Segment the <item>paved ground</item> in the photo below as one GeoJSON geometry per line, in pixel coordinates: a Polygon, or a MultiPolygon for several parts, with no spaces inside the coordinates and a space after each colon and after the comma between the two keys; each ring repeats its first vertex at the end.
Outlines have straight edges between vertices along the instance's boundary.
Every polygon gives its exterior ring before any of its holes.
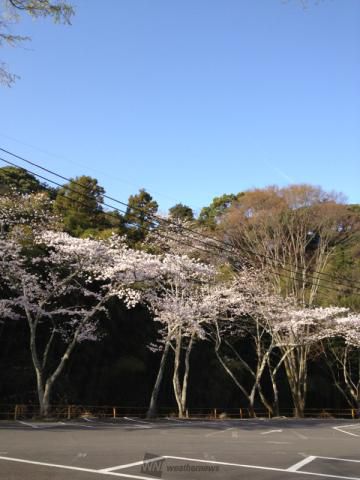
{"type": "Polygon", "coordinates": [[[161,478],[167,480],[203,479],[288,480],[312,478],[360,480],[360,421],[318,420],[267,420],[181,421],[172,419],[149,422],[139,419],[127,417],[108,421],[86,420],[41,423],[32,421],[14,422],[0,422],[0,480],[102,480],[106,477],[115,477],[145,479],[161,478]]]}

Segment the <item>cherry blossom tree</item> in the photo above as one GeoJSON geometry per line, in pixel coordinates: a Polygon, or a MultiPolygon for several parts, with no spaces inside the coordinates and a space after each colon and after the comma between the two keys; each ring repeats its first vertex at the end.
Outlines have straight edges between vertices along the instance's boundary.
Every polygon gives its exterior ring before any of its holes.
{"type": "Polygon", "coordinates": [[[106,304],[111,297],[120,297],[130,309],[140,300],[140,294],[136,287],[139,282],[143,282],[157,275],[158,261],[150,255],[128,249],[121,238],[113,237],[107,241],[74,238],[64,233],[45,231],[36,236],[34,248],[38,256],[31,256],[14,240],[2,240],[0,245],[2,262],[2,281],[7,284],[9,294],[5,304],[8,309],[10,304],[14,312],[26,318],[30,332],[30,348],[32,360],[36,375],[38,395],[41,415],[45,416],[49,415],[51,393],[56,382],[77,344],[83,341],[95,341],[99,339],[97,327],[99,313],[106,310],[106,304]],[[57,359],[54,352],[55,342],[60,340],[64,346],[62,352],[57,359]],[[40,344],[40,332],[42,336],[47,335],[45,344],[40,344]]]}
{"type": "Polygon", "coordinates": [[[268,410],[273,413],[273,408],[269,400],[264,395],[261,384],[262,377],[269,363],[269,359],[276,345],[275,340],[269,333],[265,326],[274,307],[283,304],[283,300],[278,296],[270,294],[264,286],[264,277],[250,268],[238,272],[234,281],[225,289],[222,285],[214,293],[219,297],[217,302],[211,301],[220,307],[209,331],[209,336],[213,342],[216,356],[224,370],[248,401],[249,416],[255,416],[254,405],[257,392],[261,401],[268,410]],[[249,344],[252,348],[252,353],[249,359],[249,344]],[[247,349],[242,348],[246,341],[247,349]]]}
{"type": "Polygon", "coordinates": [[[359,360],[360,356],[360,315],[357,313],[349,313],[342,317],[331,320],[323,331],[319,332],[318,337],[321,341],[324,357],[331,374],[335,386],[351,408],[356,408],[360,416],[360,364],[359,360]]]}
{"type": "Polygon", "coordinates": [[[219,267],[226,261],[226,256],[230,251],[230,247],[225,246],[215,238],[209,237],[206,230],[203,225],[187,219],[168,217],[157,215],[157,226],[149,232],[144,244],[149,250],[160,254],[164,252],[171,253],[175,255],[183,255],[200,260],[204,263],[219,267]]]}
{"type": "Polygon", "coordinates": [[[162,259],[162,275],[156,280],[156,288],[147,294],[147,302],[154,315],[154,320],[160,323],[161,327],[159,332],[160,336],[158,344],[151,347],[155,350],[162,349],[162,356],[156,380],[154,385],[147,415],[150,417],[155,415],[157,407],[157,400],[165,368],[166,361],[170,350],[174,352],[173,377],[173,389],[178,408],[178,414],[181,419],[186,414],[187,393],[190,365],[190,355],[196,340],[205,338],[204,325],[209,317],[209,306],[206,302],[206,286],[214,279],[215,271],[212,267],[183,255],[165,254],[162,259]]]}
{"type": "Polygon", "coordinates": [[[53,214],[52,209],[52,202],[49,196],[46,192],[28,193],[26,194],[20,193],[15,190],[11,190],[5,194],[0,195],[0,235],[3,237],[11,233],[23,236],[25,232],[30,235],[35,231],[40,231],[45,229],[49,229],[53,230],[57,228],[59,217],[53,214]]]}
{"type": "Polygon", "coordinates": [[[227,315],[223,318],[220,314],[213,324],[212,337],[214,341],[216,355],[221,365],[248,401],[250,415],[254,415],[254,403],[257,392],[263,405],[274,415],[279,414],[279,395],[277,383],[277,377],[280,367],[284,367],[292,396],[296,416],[303,416],[306,401],[309,355],[311,350],[318,342],[319,333],[324,332],[331,321],[342,317],[348,309],[337,307],[300,307],[293,297],[285,298],[273,293],[268,286],[265,275],[252,269],[245,269],[237,273],[237,279],[232,286],[232,291],[228,298],[228,305],[224,310],[227,315]],[[273,402],[271,403],[264,395],[261,382],[265,371],[269,374],[273,390],[273,402]],[[245,358],[239,339],[245,339],[253,345],[253,355],[250,360],[245,358]],[[241,375],[236,374],[241,367],[241,375]]]}
{"type": "Polygon", "coordinates": [[[329,322],[341,317],[348,309],[340,307],[298,307],[293,299],[285,299],[282,306],[271,307],[273,314],[269,315],[265,327],[274,340],[276,346],[280,353],[280,359],[272,370],[272,381],[276,383],[276,374],[278,370],[279,362],[283,363],[291,393],[296,416],[303,418],[306,401],[308,377],[308,370],[309,356],[312,348],[318,343],[319,333],[325,330],[329,322]]]}

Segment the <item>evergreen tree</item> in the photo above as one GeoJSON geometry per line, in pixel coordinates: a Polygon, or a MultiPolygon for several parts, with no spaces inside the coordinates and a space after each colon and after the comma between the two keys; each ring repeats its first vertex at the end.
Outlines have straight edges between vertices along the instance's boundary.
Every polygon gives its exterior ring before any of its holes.
{"type": "Polygon", "coordinates": [[[193,210],[189,207],[181,203],[178,203],[169,209],[169,214],[172,219],[177,220],[187,220],[191,221],[194,220],[194,215],[193,210]]]}
{"type": "Polygon", "coordinates": [[[37,193],[46,189],[35,176],[29,173],[23,169],[10,166],[5,166],[7,167],[0,168],[0,194],[8,193],[11,191],[15,191],[21,194],[37,193]]]}
{"type": "Polygon", "coordinates": [[[199,222],[212,229],[216,228],[216,226],[220,218],[229,208],[236,201],[242,196],[242,193],[238,193],[237,195],[233,194],[224,194],[219,197],[215,197],[212,201],[209,206],[203,207],[200,213],[199,218],[199,222]]]}
{"type": "Polygon", "coordinates": [[[157,212],[158,208],[158,204],[145,189],[140,189],[138,194],[130,196],[128,200],[128,207],[124,218],[128,231],[128,238],[136,243],[145,239],[148,230],[154,228],[156,223],[153,217],[157,212]]]}
{"type": "Polygon", "coordinates": [[[62,216],[65,231],[78,237],[88,230],[95,231],[110,227],[109,222],[103,214],[103,209],[101,205],[105,191],[98,183],[96,179],[88,176],[81,176],[73,179],[58,191],[54,204],[55,212],[62,216]]]}

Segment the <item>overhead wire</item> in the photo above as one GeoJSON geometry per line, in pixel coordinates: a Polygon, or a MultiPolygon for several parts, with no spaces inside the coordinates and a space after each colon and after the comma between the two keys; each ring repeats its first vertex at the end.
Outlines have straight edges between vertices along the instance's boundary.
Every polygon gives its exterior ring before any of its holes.
{"type": "MultiPolygon", "coordinates": [[[[79,192],[70,188],[69,186],[60,184],[57,182],[34,172],[1,157],[0,159],[4,162],[17,168],[21,168],[29,173],[38,177],[48,182],[52,183],[61,188],[64,188],[70,191],[72,191],[84,197],[89,198],[89,194],[85,193],[79,192]]],[[[209,248],[215,248],[220,250],[225,251],[234,255],[234,250],[230,250],[222,246],[216,245],[210,245],[198,239],[196,240],[205,245],[209,248]]],[[[199,247],[194,247],[193,245],[178,239],[175,240],[174,238],[170,237],[170,239],[174,240],[184,245],[190,246],[197,249],[209,253],[208,251],[203,248],[199,247]]],[[[55,172],[49,170],[44,167],[38,166],[38,168],[48,171],[54,175],[70,182],[70,179],[59,174],[55,172]]],[[[102,201],[98,202],[121,213],[126,214],[127,212],[102,201]]],[[[293,275],[302,276],[301,272],[297,272],[286,268],[281,266],[281,269],[292,274],[293,275]]],[[[326,285],[322,285],[322,287],[330,291],[334,291],[340,293],[338,289],[335,289],[326,285]]],[[[276,271],[272,270],[270,271],[276,275],[281,276],[284,278],[290,278],[289,276],[281,275],[276,271]]],[[[85,185],[73,181],[74,184],[79,186],[84,189],[86,189],[85,185]]],[[[308,278],[312,278],[313,280],[318,281],[319,279],[308,274],[308,278]]],[[[144,213],[144,210],[137,207],[134,207],[134,209],[143,213],[144,213]]],[[[133,209],[132,207],[124,202],[117,201],[127,206],[128,208],[133,209]]],[[[159,223],[162,219],[161,217],[157,217],[156,220],[159,223]]],[[[333,285],[326,280],[322,280],[322,282],[326,282],[326,284],[333,285]]],[[[349,285],[339,284],[342,286],[349,288],[349,285]]],[[[170,222],[178,227],[178,223],[170,222]]],[[[189,230],[194,233],[197,233],[189,228],[189,230]]],[[[208,238],[212,240],[212,237],[208,237],[208,238]]],[[[101,212],[106,214],[108,212],[101,212]]],[[[152,228],[151,230],[153,233],[154,231],[152,228]]],[[[157,235],[160,233],[156,231],[157,235]]],[[[149,220],[148,223],[152,223],[149,220]]]]}
{"type": "MultiPolygon", "coordinates": [[[[139,225],[134,222],[138,229],[139,228],[145,231],[154,233],[159,237],[167,240],[169,239],[175,242],[209,254],[214,254],[223,258],[225,257],[217,251],[207,249],[197,246],[195,246],[191,243],[186,242],[182,239],[172,237],[167,234],[166,236],[160,233],[156,228],[139,225]]],[[[58,187],[63,188],[71,192],[79,194],[85,198],[90,198],[88,193],[76,191],[67,185],[62,184],[21,166],[15,163],[0,157],[1,161],[17,168],[21,168],[28,173],[37,177],[46,182],[50,182],[58,187]]],[[[125,215],[127,212],[104,202],[98,202],[105,206],[125,215]]],[[[341,293],[338,289],[330,287],[326,285],[321,285],[321,290],[334,291],[332,292],[341,293]]],[[[280,278],[289,279],[290,277],[275,271],[271,270],[272,273],[280,277],[280,278]]],[[[86,203],[79,200],[71,199],[76,203],[83,206],[87,206],[86,203]]],[[[229,257],[232,261],[232,265],[234,269],[240,271],[241,269],[234,264],[234,258],[229,257]]],[[[111,215],[113,221],[112,212],[102,211],[101,214],[107,215],[111,215]]],[[[292,274],[299,275],[300,273],[289,270],[292,274]]],[[[215,246],[207,244],[207,247],[212,249],[215,246]]],[[[152,224],[151,220],[146,222],[150,225],[152,224]]],[[[220,249],[226,251],[229,253],[228,249],[220,249]]],[[[230,252],[234,256],[234,251],[230,252]]],[[[190,238],[185,236],[186,240],[190,238]]],[[[81,183],[81,187],[85,188],[81,183]]],[[[237,257],[236,261],[240,261],[237,257]]],[[[218,246],[216,246],[217,250],[218,246]]]]}
{"type": "MultiPolygon", "coordinates": [[[[222,240],[215,238],[185,226],[181,226],[182,230],[196,235],[212,242],[216,242],[216,247],[224,251],[234,254],[234,250],[239,250],[263,258],[268,259],[279,264],[280,262],[267,255],[259,253],[244,247],[236,247],[231,246],[222,240]]],[[[322,281],[332,285],[336,284],[339,286],[354,289],[354,287],[360,291],[360,283],[354,282],[350,285],[339,282],[339,278],[349,283],[351,281],[345,277],[334,276],[325,272],[314,270],[311,274],[307,274],[308,278],[319,280],[323,275],[331,279],[331,281],[329,281],[322,279],[322,281]]],[[[42,166],[37,163],[27,159],[8,150],[0,147],[0,150],[16,158],[59,178],[68,182],[72,181],[74,185],[80,186],[82,188],[86,189],[86,187],[75,180],[64,176],[52,170],[42,166]]],[[[164,223],[175,226],[179,228],[178,224],[170,219],[163,218],[155,214],[150,214],[140,207],[135,206],[131,206],[127,203],[113,197],[104,194],[103,197],[118,204],[142,213],[146,213],[149,218],[153,218],[157,223],[164,223]]],[[[292,270],[280,264],[278,267],[282,270],[292,274],[302,275],[302,273],[292,270]]],[[[201,240],[197,240],[201,243],[208,246],[207,242],[201,240]]],[[[101,202],[106,206],[108,206],[105,202],[101,202]]],[[[289,265],[297,268],[294,264],[289,265]]],[[[116,207],[110,206],[111,209],[116,207]]],[[[213,249],[215,245],[212,245],[213,249]]]]}
{"type": "MultiPolygon", "coordinates": [[[[177,243],[208,254],[213,254],[225,258],[217,252],[207,250],[203,248],[173,237],[161,234],[158,230],[150,227],[146,227],[132,222],[134,224],[141,230],[152,233],[161,238],[167,240],[171,240],[177,243]]],[[[55,181],[30,170],[22,167],[10,161],[0,157],[0,160],[8,164],[17,168],[21,168],[28,173],[37,177],[44,181],[52,183],[58,187],[63,188],[71,192],[79,194],[84,197],[89,198],[89,194],[78,192],[67,185],[63,185],[55,181]]],[[[318,290],[329,299],[328,295],[324,294],[324,289],[329,291],[329,289],[338,293],[338,290],[323,286],[318,290]]],[[[271,271],[272,274],[284,279],[289,279],[289,277],[276,271],[271,271]]],[[[72,199],[73,202],[79,205],[87,207],[87,204],[77,199],[72,199]]],[[[107,206],[114,209],[116,211],[124,214],[127,212],[111,205],[105,204],[107,206]]],[[[234,270],[240,272],[243,270],[234,264],[234,259],[232,259],[231,265],[234,270]]],[[[114,212],[102,211],[98,211],[97,214],[110,215],[114,212]]],[[[152,222],[147,221],[148,225],[152,222]]],[[[111,217],[112,221],[115,218],[111,217]]]]}

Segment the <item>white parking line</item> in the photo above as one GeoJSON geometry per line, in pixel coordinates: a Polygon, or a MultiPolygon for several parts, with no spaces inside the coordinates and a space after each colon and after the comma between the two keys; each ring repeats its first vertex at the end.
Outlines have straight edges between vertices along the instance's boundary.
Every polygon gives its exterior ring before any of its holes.
{"type": "Polygon", "coordinates": [[[55,464],[26,460],[17,458],[5,457],[0,457],[0,460],[22,463],[48,467],[55,468],[77,471],[92,473],[96,474],[116,476],[120,477],[136,479],[141,480],[149,480],[149,477],[145,477],[137,475],[126,474],[113,472],[109,471],[105,471],[103,472],[98,470],[86,468],[77,467],[65,465],[55,464]]]}
{"type": "Polygon", "coordinates": [[[153,425],[153,423],[146,421],[141,420],[136,418],[127,417],[123,417],[124,419],[138,423],[143,424],[149,425],[153,425]]]}
{"type": "Polygon", "coordinates": [[[293,465],[288,468],[287,470],[291,472],[295,472],[304,466],[311,462],[317,458],[316,456],[309,456],[307,457],[293,465]]]}
{"type": "Polygon", "coordinates": [[[136,466],[150,463],[155,462],[159,460],[165,460],[166,457],[162,456],[157,456],[159,457],[155,457],[127,464],[123,464],[118,466],[112,467],[107,468],[99,470],[100,473],[110,472],[112,471],[129,468],[136,466]]]}
{"type": "Polygon", "coordinates": [[[348,459],[341,458],[335,457],[330,457],[316,456],[315,458],[325,459],[328,460],[332,460],[345,462],[360,463],[360,460],[348,459]]]}
{"type": "Polygon", "coordinates": [[[154,428],[150,425],[124,425],[123,427],[128,430],[138,430],[150,429],[154,428]]]}
{"type": "Polygon", "coordinates": [[[360,462],[357,460],[353,460],[329,457],[322,457],[310,456],[287,469],[281,468],[242,464],[204,459],[164,455],[150,459],[140,461],[116,466],[98,470],[94,469],[47,463],[27,460],[16,458],[0,456],[0,460],[23,463],[28,464],[62,469],[85,472],[92,473],[99,475],[108,475],[143,480],[150,480],[150,478],[142,476],[116,472],[115,470],[129,468],[151,462],[166,459],[180,460],[190,462],[202,463],[234,467],[267,471],[272,471],[289,474],[289,472],[300,475],[314,476],[326,478],[345,480],[360,480],[360,477],[353,477],[304,471],[299,469],[317,458],[343,461],[360,462]]]}
{"type": "MultiPolygon", "coordinates": [[[[212,421],[204,420],[199,420],[181,419],[169,417],[165,417],[165,419],[171,422],[175,422],[171,425],[174,425],[174,423],[181,425],[189,425],[194,426],[203,425],[210,426],[214,425],[219,426],[219,424],[225,425],[229,424],[219,420],[212,421]]],[[[164,424],[167,425],[169,424],[164,424]]]]}
{"type": "Polygon", "coordinates": [[[263,435],[265,435],[273,433],[280,433],[284,430],[279,429],[277,430],[273,430],[262,432],[260,433],[263,435]]]}
{"type": "Polygon", "coordinates": [[[289,444],[292,442],[282,441],[266,441],[266,443],[271,444],[282,445],[289,444]]]}
{"type": "MultiPolygon", "coordinates": [[[[92,420],[84,418],[84,420],[85,420],[92,423],[94,427],[95,426],[97,425],[102,426],[109,426],[107,425],[114,426],[127,426],[127,424],[125,424],[125,425],[120,422],[115,422],[96,420],[92,420]]],[[[84,425],[84,426],[89,427],[88,425],[84,425]]],[[[133,427],[134,426],[130,427],[133,428],[133,427]]]]}
{"type": "MultiPolygon", "coordinates": [[[[72,422],[67,423],[59,421],[60,422],[44,423],[37,423],[21,421],[17,422],[21,424],[30,427],[34,429],[38,429],[42,430],[60,427],[65,426],[80,426],[86,428],[94,428],[93,426],[72,422]]],[[[9,427],[12,428],[14,427],[9,427]]]]}
{"type": "Polygon", "coordinates": [[[345,430],[342,429],[347,428],[360,428],[360,425],[355,424],[352,424],[348,425],[343,425],[332,427],[334,429],[341,432],[351,436],[360,437],[360,435],[355,433],[349,432],[345,430]]]}
{"type": "Polygon", "coordinates": [[[70,423],[65,423],[66,426],[73,426],[85,428],[90,428],[92,429],[96,427],[93,425],[87,425],[83,423],[69,422],[70,423]]]}
{"type": "Polygon", "coordinates": [[[234,427],[230,427],[225,429],[214,431],[216,432],[212,432],[205,435],[205,437],[209,437],[219,434],[227,432],[231,430],[233,430],[236,428],[234,427]]]}
{"type": "Polygon", "coordinates": [[[21,421],[19,421],[17,422],[26,426],[30,426],[32,428],[37,428],[39,427],[35,424],[32,424],[27,422],[21,421]]]}
{"type": "MultiPolygon", "coordinates": [[[[181,457],[173,456],[164,456],[164,458],[168,458],[187,461],[220,465],[227,466],[240,467],[250,469],[254,469],[270,471],[275,471],[285,473],[289,473],[288,469],[250,465],[233,463],[217,461],[194,458],[181,457]]],[[[292,471],[291,469],[291,473],[302,475],[318,476],[326,478],[331,478],[343,480],[360,480],[360,477],[338,476],[340,475],[325,474],[298,470],[292,471]]],[[[294,466],[288,468],[294,467],[297,465],[292,465],[294,466]]],[[[314,459],[319,457],[313,457],[314,459]]]]}

